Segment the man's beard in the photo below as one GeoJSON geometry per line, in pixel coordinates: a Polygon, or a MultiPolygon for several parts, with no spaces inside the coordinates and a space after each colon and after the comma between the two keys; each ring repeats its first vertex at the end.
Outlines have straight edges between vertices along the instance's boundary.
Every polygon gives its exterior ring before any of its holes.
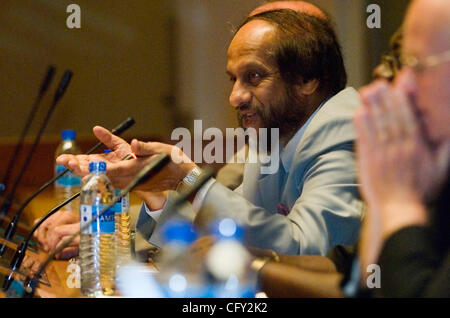
{"type": "MultiPolygon", "coordinates": [[[[269,105],[257,106],[248,105],[247,108],[254,111],[258,117],[261,123],[261,128],[267,128],[269,140],[270,140],[270,134],[271,128],[279,128],[279,135],[280,139],[291,138],[294,134],[307,119],[305,118],[308,114],[307,110],[308,108],[304,99],[297,95],[292,85],[287,85],[283,94],[281,100],[275,101],[269,105]]],[[[244,127],[242,117],[238,111],[238,120],[240,127],[244,127]]]]}

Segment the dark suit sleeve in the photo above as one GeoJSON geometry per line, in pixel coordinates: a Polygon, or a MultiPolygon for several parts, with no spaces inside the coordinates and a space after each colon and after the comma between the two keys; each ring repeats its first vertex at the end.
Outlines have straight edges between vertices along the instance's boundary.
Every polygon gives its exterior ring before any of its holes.
{"type": "Polygon", "coordinates": [[[450,255],[448,250],[444,252],[437,250],[430,229],[425,227],[413,226],[402,229],[395,233],[388,239],[383,247],[379,260],[379,264],[381,269],[381,288],[374,291],[374,295],[380,297],[450,297],[450,255]]]}

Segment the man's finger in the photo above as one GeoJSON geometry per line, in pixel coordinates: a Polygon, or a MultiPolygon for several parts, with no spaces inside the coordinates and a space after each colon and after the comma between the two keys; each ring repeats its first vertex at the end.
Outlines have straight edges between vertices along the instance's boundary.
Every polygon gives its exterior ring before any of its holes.
{"type": "Polygon", "coordinates": [[[389,127],[390,123],[389,122],[390,118],[387,113],[384,96],[386,95],[389,89],[388,84],[384,81],[377,81],[373,84],[371,84],[369,88],[365,94],[361,94],[361,100],[363,101],[363,105],[369,109],[372,115],[373,119],[374,126],[373,126],[376,130],[375,134],[380,142],[384,142],[388,139],[390,134],[389,127]]]}
{"type": "Polygon", "coordinates": [[[65,247],[61,252],[56,255],[56,258],[59,259],[66,260],[75,257],[79,254],[79,248],[77,247],[65,247]]]}
{"type": "Polygon", "coordinates": [[[58,156],[56,159],[56,163],[63,166],[67,167],[70,160],[76,156],[69,154],[65,154],[58,156]]]}
{"type": "Polygon", "coordinates": [[[152,142],[144,142],[133,139],[131,143],[131,151],[138,156],[148,156],[153,155],[157,153],[152,142]]]}
{"type": "Polygon", "coordinates": [[[77,223],[73,223],[75,224],[67,224],[58,226],[51,230],[49,232],[47,236],[47,244],[50,249],[55,249],[58,244],[62,241],[64,237],[69,236],[79,230],[81,224],[77,223]]]}
{"type": "Polygon", "coordinates": [[[384,112],[379,119],[384,121],[384,126],[385,132],[381,132],[387,135],[391,142],[402,138],[403,132],[403,122],[401,117],[399,114],[399,103],[401,102],[391,87],[385,87],[380,93],[380,98],[384,112]]]}
{"type": "Polygon", "coordinates": [[[114,150],[120,146],[121,144],[126,143],[126,141],[119,137],[114,135],[108,130],[100,126],[94,126],[93,131],[94,135],[106,146],[112,150],[114,150]]]}
{"type": "Polygon", "coordinates": [[[166,153],[170,154],[171,152],[171,146],[163,143],[157,142],[144,142],[133,139],[131,143],[131,148],[132,152],[136,154],[138,156],[149,156],[162,153],[166,153]]]}
{"type": "Polygon", "coordinates": [[[84,169],[81,168],[85,165],[83,165],[83,161],[89,161],[88,156],[84,155],[77,155],[79,156],[65,154],[60,156],[56,159],[56,161],[58,165],[62,165],[67,168],[71,170],[74,174],[79,175],[84,175],[85,173],[84,169]]]}
{"type": "Polygon", "coordinates": [[[109,165],[107,169],[107,175],[109,178],[122,177],[127,177],[134,176],[145,164],[146,160],[144,159],[137,159],[133,160],[127,160],[123,161],[113,164],[109,165]]]}
{"type": "MultiPolygon", "coordinates": [[[[73,239],[67,247],[78,247],[80,243],[80,236],[78,235],[73,239]]],[[[72,235],[64,235],[66,236],[62,236],[59,242],[56,244],[55,249],[57,248],[71,236],[72,235]]]]}
{"type": "Polygon", "coordinates": [[[404,93],[397,89],[394,89],[393,94],[395,98],[396,102],[396,109],[392,110],[396,115],[399,121],[398,125],[401,127],[402,133],[408,136],[416,136],[419,132],[419,124],[418,120],[415,115],[411,105],[404,93]]]}

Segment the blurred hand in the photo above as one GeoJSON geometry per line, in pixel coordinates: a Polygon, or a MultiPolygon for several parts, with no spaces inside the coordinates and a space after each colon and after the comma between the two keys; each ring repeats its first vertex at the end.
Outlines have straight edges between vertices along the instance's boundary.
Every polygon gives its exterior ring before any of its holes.
{"type": "Polygon", "coordinates": [[[154,192],[135,190],[134,192],[143,200],[148,207],[149,207],[150,211],[155,211],[163,209],[165,203],[168,195],[167,191],[159,192],[154,192]]]}
{"type": "Polygon", "coordinates": [[[401,203],[410,201],[425,202],[436,196],[446,177],[448,168],[450,144],[448,143],[437,146],[432,146],[425,134],[413,100],[409,94],[406,81],[400,76],[393,86],[384,81],[377,81],[370,85],[361,89],[362,106],[357,112],[355,119],[355,124],[357,132],[357,164],[364,197],[371,207],[388,205],[392,203],[401,203]]]}
{"type": "MultiPolygon", "coordinates": [[[[75,222],[77,223],[58,225],[48,231],[46,242],[49,251],[54,251],[62,243],[71,236],[71,235],[80,230],[80,222],[75,222]]],[[[70,244],[59,253],[54,256],[58,259],[66,259],[71,258],[77,255],[79,250],[80,237],[78,235],[70,244]]]]}
{"type": "Polygon", "coordinates": [[[438,194],[447,174],[449,143],[436,147],[432,146],[424,133],[414,102],[414,97],[409,88],[407,80],[400,75],[393,86],[384,81],[377,81],[365,87],[360,90],[362,105],[357,111],[354,120],[357,135],[356,150],[358,176],[361,186],[362,195],[368,205],[368,213],[365,220],[361,236],[360,253],[363,275],[368,264],[376,263],[382,244],[387,237],[403,227],[413,225],[425,225],[427,221],[425,203],[438,194]]]}
{"type": "Polygon", "coordinates": [[[27,273],[29,272],[31,275],[35,273],[39,270],[42,261],[39,257],[26,254],[20,268],[22,272],[27,273]]]}
{"type": "MultiPolygon", "coordinates": [[[[55,227],[66,224],[78,223],[79,219],[78,214],[73,212],[64,210],[60,210],[51,216],[38,228],[34,234],[34,236],[41,245],[45,251],[50,251],[50,245],[48,239],[48,235],[54,231],[55,227]]],[[[36,223],[40,220],[38,219],[33,223],[36,223]]]]}

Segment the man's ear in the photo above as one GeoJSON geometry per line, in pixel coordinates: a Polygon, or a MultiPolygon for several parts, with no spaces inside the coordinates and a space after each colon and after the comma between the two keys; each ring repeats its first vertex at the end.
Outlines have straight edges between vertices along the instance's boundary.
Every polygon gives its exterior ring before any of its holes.
{"type": "Polygon", "coordinates": [[[318,88],[320,82],[316,79],[312,79],[312,80],[305,82],[301,82],[303,83],[296,84],[296,91],[299,96],[304,95],[308,96],[316,92],[318,88]]]}

